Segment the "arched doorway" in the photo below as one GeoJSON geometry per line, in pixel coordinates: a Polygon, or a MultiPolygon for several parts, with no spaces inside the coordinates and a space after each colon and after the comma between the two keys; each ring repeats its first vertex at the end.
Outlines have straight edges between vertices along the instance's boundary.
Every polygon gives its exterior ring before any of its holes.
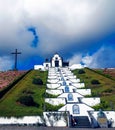
{"type": "Polygon", "coordinates": [[[55,67],[59,67],[59,61],[57,59],[55,62],[55,67]]]}

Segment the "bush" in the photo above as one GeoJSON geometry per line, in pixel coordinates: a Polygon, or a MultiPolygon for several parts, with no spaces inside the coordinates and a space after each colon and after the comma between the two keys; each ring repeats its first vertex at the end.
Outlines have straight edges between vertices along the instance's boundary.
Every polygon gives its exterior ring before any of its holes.
{"type": "Polygon", "coordinates": [[[97,92],[92,92],[91,97],[100,97],[100,92],[96,91],[97,92]]]}
{"type": "Polygon", "coordinates": [[[50,93],[45,93],[44,92],[43,97],[48,98],[57,98],[58,95],[48,94],[50,93]]]}
{"type": "Polygon", "coordinates": [[[96,110],[94,111],[98,111],[99,109],[103,109],[102,108],[101,104],[99,104],[92,107],[92,108],[96,110]]]}
{"type": "Polygon", "coordinates": [[[97,85],[95,84],[100,84],[100,82],[98,80],[94,79],[91,81],[91,84],[97,85]]]}
{"type": "Polygon", "coordinates": [[[33,79],[33,83],[39,85],[43,85],[43,81],[38,77],[36,77],[33,79]]]}
{"type": "Polygon", "coordinates": [[[35,103],[32,96],[28,95],[24,96],[21,96],[17,101],[24,105],[29,106],[37,106],[39,105],[35,103]]]}
{"type": "Polygon", "coordinates": [[[108,102],[102,101],[101,102],[101,103],[95,106],[92,107],[96,110],[102,109],[105,110],[109,107],[108,102]]]}
{"type": "Polygon", "coordinates": [[[31,95],[35,93],[31,90],[27,89],[25,91],[24,89],[22,93],[27,95],[31,95]]]}
{"type": "Polygon", "coordinates": [[[107,89],[103,92],[108,93],[112,93],[113,90],[110,88],[107,89]]]}
{"type": "Polygon", "coordinates": [[[78,72],[78,74],[84,74],[86,72],[82,69],[81,68],[78,72]]]}
{"type": "Polygon", "coordinates": [[[55,106],[48,103],[45,103],[46,112],[47,111],[59,111],[57,110],[64,106],[64,104],[56,105],[55,106]]]}

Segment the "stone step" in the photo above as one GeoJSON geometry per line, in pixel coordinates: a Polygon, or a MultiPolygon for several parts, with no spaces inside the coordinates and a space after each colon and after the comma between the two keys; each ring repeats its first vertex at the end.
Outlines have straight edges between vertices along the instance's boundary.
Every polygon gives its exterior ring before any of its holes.
{"type": "Polygon", "coordinates": [[[70,116],[70,127],[81,128],[91,128],[91,125],[87,116],[75,116],[71,118],[70,116]],[[74,117],[74,121],[73,119],[74,117]]]}

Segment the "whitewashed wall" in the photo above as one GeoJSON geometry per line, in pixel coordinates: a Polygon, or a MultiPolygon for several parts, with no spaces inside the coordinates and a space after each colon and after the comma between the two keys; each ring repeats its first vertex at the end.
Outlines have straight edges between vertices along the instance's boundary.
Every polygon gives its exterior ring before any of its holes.
{"type": "Polygon", "coordinates": [[[68,100],[68,94],[70,93],[63,93],[57,97],[62,97],[66,98],[68,104],[69,102],[73,103],[71,102],[76,103],[74,102],[78,103],[79,102],[78,97],[83,97],[83,96],[77,93],[72,93],[73,97],[73,100],[72,101],[68,100]]]}
{"type": "MultiPolygon", "coordinates": [[[[73,89],[77,89],[73,86],[70,86],[69,84],[69,92],[73,92],[73,89]]],[[[63,89],[64,93],[65,91],[65,86],[61,86],[56,89],[63,89]]]]}
{"type": "Polygon", "coordinates": [[[55,68],[55,63],[56,59],[56,57],[59,62],[59,66],[62,67],[62,58],[57,54],[55,54],[54,57],[53,56],[51,63],[53,68],[54,66],[55,68]]]}
{"type": "Polygon", "coordinates": [[[47,126],[51,127],[49,126],[58,127],[64,127],[68,126],[68,120],[65,120],[65,118],[62,114],[62,112],[44,112],[45,113],[43,113],[46,124],[46,126],[47,126]],[[55,113],[56,116],[56,113],[60,114],[58,115],[56,119],[54,115],[53,117],[54,114],[52,113],[55,113]]]}
{"type": "Polygon", "coordinates": [[[68,75],[66,76],[70,79],[76,79],[78,77],[75,75],[68,75]]]}
{"type": "Polygon", "coordinates": [[[74,83],[69,79],[70,80],[66,80],[66,84],[68,85],[72,85],[77,88],[83,88],[84,87],[84,83],[80,83],[76,82],[74,83]]]}
{"type": "Polygon", "coordinates": [[[69,111],[71,115],[76,116],[89,116],[88,113],[88,111],[93,111],[94,109],[84,104],[76,104],[79,105],[80,111],[80,113],[78,114],[73,114],[73,109],[72,108],[74,104],[66,104],[66,105],[58,110],[59,111],[69,111]]]}
{"type": "Polygon", "coordinates": [[[43,65],[34,65],[34,70],[40,70],[45,71],[45,69],[43,65]]]}
{"type": "Polygon", "coordinates": [[[55,89],[61,86],[59,85],[61,84],[47,84],[47,88],[51,89],[55,89]]]}
{"type": "Polygon", "coordinates": [[[90,106],[94,106],[99,104],[100,102],[100,98],[81,98],[81,100],[84,104],[85,103],[90,106]]]}
{"type": "Polygon", "coordinates": [[[26,116],[18,118],[14,117],[9,117],[11,118],[5,117],[0,117],[0,124],[2,125],[4,125],[11,124],[9,125],[14,124],[18,124],[22,125],[25,124],[30,125],[39,123],[42,124],[43,122],[43,121],[40,116],[26,116]]]}
{"type": "Polygon", "coordinates": [[[56,83],[60,80],[56,79],[49,79],[47,80],[48,82],[54,84],[52,83],[56,83]]]}
{"type": "MultiPolygon", "coordinates": [[[[72,93],[73,97],[73,99],[76,99],[79,97],[84,97],[78,93],[72,93]]],[[[68,94],[70,93],[63,93],[57,97],[63,97],[67,99],[68,99],[68,94]]],[[[76,100],[74,100],[74,101],[75,101],[76,100]]]]}
{"type": "Polygon", "coordinates": [[[66,104],[65,98],[45,98],[45,102],[50,103],[48,104],[55,105],[66,104]]]}
{"type": "Polygon", "coordinates": [[[79,83],[80,81],[80,79],[70,79],[71,82],[75,83],[79,83]]]}
{"type": "Polygon", "coordinates": [[[52,90],[46,89],[46,92],[53,95],[59,95],[63,93],[63,91],[58,89],[54,90],[52,90]]]}
{"type": "Polygon", "coordinates": [[[63,80],[67,81],[68,80],[72,82],[76,82],[79,83],[80,81],[80,79],[77,79],[73,77],[74,78],[69,78],[69,76],[67,76],[63,78],[65,79],[63,80]]]}
{"type": "Polygon", "coordinates": [[[76,93],[77,92],[84,96],[87,95],[91,95],[91,89],[76,89],[76,93]]]}
{"type": "Polygon", "coordinates": [[[54,79],[59,77],[56,75],[51,76],[53,75],[51,75],[47,77],[49,78],[47,79],[54,79]]]}
{"type": "Polygon", "coordinates": [[[47,62],[44,62],[43,64],[44,68],[48,68],[51,67],[51,63],[47,62]]]}
{"type": "Polygon", "coordinates": [[[84,88],[85,86],[85,84],[83,83],[73,83],[71,84],[77,88],[84,88]]]}
{"type": "Polygon", "coordinates": [[[48,71],[48,75],[51,76],[56,75],[56,74],[55,70],[54,72],[52,71],[48,71]]]}

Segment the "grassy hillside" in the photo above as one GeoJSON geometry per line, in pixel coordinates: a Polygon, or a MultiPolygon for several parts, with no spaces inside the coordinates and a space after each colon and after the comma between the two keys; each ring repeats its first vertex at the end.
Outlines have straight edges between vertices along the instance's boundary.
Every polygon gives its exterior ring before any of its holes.
{"type": "Polygon", "coordinates": [[[34,115],[41,115],[43,111],[43,107],[44,101],[43,93],[45,92],[46,84],[47,72],[42,72],[35,70],[30,71],[20,82],[18,82],[1,100],[0,101],[0,116],[15,116],[19,117],[17,116],[34,115]],[[40,105],[38,107],[36,106],[28,106],[30,107],[21,104],[18,102],[16,101],[18,100],[20,96],[27,94],[25,95],[31,95],[36,103],[40,105]],[[38,85],[31,83],[33,82],[33,78],[37,77],[35,76],[39,76],[42,80],[44,84],[42,85],[38,85]]]}
{"type": "Polygon", "coordinates": [[[103,69],[94,69],[97,73],[101,74],[114,80],[115,80],[115,69],[113,68],[107,68],[103,69]]]}
{"type": "MultiPolygon", "coordinates": [[[[43,111],[44,101],[44,95],[46,87],[47,73],[48,72],[41,72],[36,70],[32,70],[7,93],[0,101],[0,116],[17,116],[15,117],[30,115],[28,116],[35,115],[41,115],[43,111]],[[24,95],[31,95],[36,103],[39,105],[37,106],[27,106],[23,105],[16,101],[20,98],[19,97],[23,96],[24,95]],[[43,84],[44,85],[39,85],[33,84],[33,79],[36,77],[40,77],[41,80],[42,78],[43,84]]],[[[87,68],[85,68],[84,71],[86,73],[79,73],[79,70],[74,70],[73,73],[78,76],[77,77],[81,79],[81,82],[84,82],[86,86],[86,88],[91,88],[92,92],[92,96],[97,97],[95,96],[100,96],[101,98],[101,105],[94,107],[97,108],[103,108],[103,110],[110,110],[115,107],[115,81],[111,79],[99,74],[92,70],[87,68]],[[92,80],[96,80],[95,79],[99,81],[100,84],[91,84],[92,80]]]]}
{"type": "Polygon", "coordinates": [[[102,108],[106,110],[110,110],[114,108],[115,107],[114,103],[115,105],[115,81],[111,79],[97,73],[90,69],[86,68],[84,69],[85,73],[79,74],[79,70],[74,70],[73,72],[76,76],[77,74],[77,77],[81,79],[81,82],[84,82],[86,86],[86,88],[91,88],[92,92],[92,95],[90,96],[96,96],[94,97],[98,96],[101,97],[102,105],[104,106],[101,106],[102,108]],[[91,81],[94,80],[95,80],[95,79],[99,81],[100,84],[92,84],[91,81]]]}

